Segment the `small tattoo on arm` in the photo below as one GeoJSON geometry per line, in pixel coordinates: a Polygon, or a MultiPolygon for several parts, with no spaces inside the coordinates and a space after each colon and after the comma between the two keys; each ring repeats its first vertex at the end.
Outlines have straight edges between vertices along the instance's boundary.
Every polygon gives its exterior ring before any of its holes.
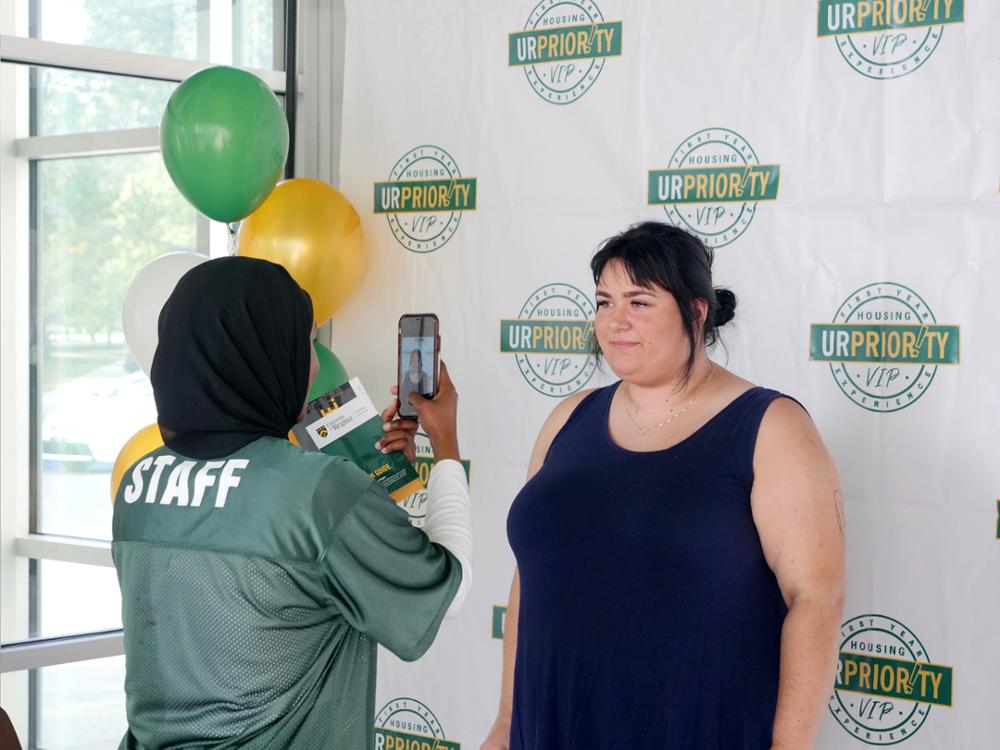
{"type": "Polygon", "coordinates": [[[846,531],[844,517],[844,494],[838,490],[834,492],[833,498],[835,514],[838,527],[842,541],[846,543],[846,531]]]}

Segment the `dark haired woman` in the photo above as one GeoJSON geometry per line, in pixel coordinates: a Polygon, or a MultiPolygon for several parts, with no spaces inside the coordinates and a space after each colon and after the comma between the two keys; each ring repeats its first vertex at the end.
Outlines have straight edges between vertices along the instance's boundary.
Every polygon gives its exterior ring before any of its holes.
{"type": "Polygon", "coordinates": [[[422,353],[418,347],[410,351],[408,369],[401,373],[399,389],[399,398],[401,402],[407,399],[411,393],[425,394],[430,391],[428,374],[423,370],[422,353]]]}
{"type": "Polygon", "coordinates": [[[675,227],[647,221],[607,241],[592,261],[598,309],[594,326],[601,353],[620,381],[608,387],[579,393],[559,403],[542,427],[530,460],[528,480],[508,514],[508,535],[518,563],[507,610],[500,714],[483,747],[538,750],[662,748],[666,750],[804,750],[811,748],[832,684],[844,586],[844,551],[837,473],[808,415],[795,401],[744,380],[713,363],[705,352],[734,313],[735,295],[712,287],[712,255],[697,238],[675,227]]]}
{"type": "MultiPolygon", "coordinates": [[[[407,515],[368,474],[344,459],[297,448],[285,436],[302,413],[309,385],[318,370],[312,343],[315,333],[311,301],[282,267],[260,260],[235,257],[204,262],[181,279],[161,312],[152,381],[164,445],[127,470],[114,507],[112,552],[122,591],[128,730],[120,748],[300,748],[372,748],[376,643],[409,660],[417,658],[430,646],[446,613],[457,611],[468,587],[471,535],[468,492],[455,438],[456,395],[443,365],[439,395],[432,401],[411,395],[438,460],[430,474],[428,508],[423,531],[410,526],[407,515]]],[[[412,441],[389,408],[380,448],[403,449],[412,441]]]]}

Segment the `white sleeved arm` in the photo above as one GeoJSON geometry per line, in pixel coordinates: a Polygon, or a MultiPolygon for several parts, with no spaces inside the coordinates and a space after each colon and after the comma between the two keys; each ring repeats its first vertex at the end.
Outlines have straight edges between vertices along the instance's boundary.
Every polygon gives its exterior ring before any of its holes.
{"type": "Polygon", "coordinates": [[[462,463],[450,459],[436,462],[432,468],[428,480],[428,495],[426,515],[423,531],[431,541],[447,549],[460,563],[462,570],[461,584],[444,617],[453,617],[459,614],[471,584],[472,573],[471,564],[473,549],[471,517],[471,506],[468,484],[462,463]]]}

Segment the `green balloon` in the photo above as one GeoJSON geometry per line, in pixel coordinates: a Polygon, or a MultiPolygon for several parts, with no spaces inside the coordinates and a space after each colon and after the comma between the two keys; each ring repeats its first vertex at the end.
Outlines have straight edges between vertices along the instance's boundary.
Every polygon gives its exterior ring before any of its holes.
{"type": "Polygon", "coordinates": [[[336,387],[348,382],[349,377],[343,365],[333,352],[319,342],[315,342],[314,346],[320,366],[318,374],[306,397],[310,402],[336,387]]]}
{"type": "Polygon", "coordinates": [[[198,71],[182,82],[169,99],[160,124],[161,151],[166,168],[176,186],[189,202],[210,219],[228,223],[242,219],[252,212],[265,200],[281,177],[288,150],[288,128],[281,106],[272,91],[256,76],[233,67],[217,66],[198,71]]]}

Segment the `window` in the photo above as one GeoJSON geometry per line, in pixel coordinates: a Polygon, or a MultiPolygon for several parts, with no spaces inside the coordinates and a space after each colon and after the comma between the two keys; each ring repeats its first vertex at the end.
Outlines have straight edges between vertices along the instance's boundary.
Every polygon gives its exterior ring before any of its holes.
{"type": "Polygon", "coordinates": [[[3,37],[0,79],[4,105],[0,110],[0,324],[3,423],[0,444],[0,532],[2,536],[0,641],[8,654],[15,650],[24,664],[39,656],[38,669],[25,666],[2,675],[3,702],[25,747],[52,749],[114,746],[124,730],[123,661],[120,638],[120,598],[109,550],[111,514],[109,471],[121,446],[137,429],[156,421],[150,383],[128,354],[121,327],[121,307],[130,279],[146,262],[166,252],[185,251],[216,255],[227,253],[228,230],[199,216],[173,186],[160,160],[157,129],[164,105],[179,81],[209,61],[254,69],[279,95],[283,92],[283,0],[0,0],[0,33],[3,37]]]}
{"type": "Polygon", "coordinates": [[[129,356],[122,331],[121,307],[129,281],[148,261],[166,252],[199,250],[196,213],[173,186],[157,152],[49,160],[34,165],[36,290],[34,350],[36,354],[34,420],[40,435],[40,459],[36,464],[36,530],[40,532],[110,540],[109,472],[123,443],[139,429],[157,420],[149,380],[129,356]]]}
{"type": "Polygon", "coordinates": [[[29,21],[30,37],[44,41],[183,59],[216,62],[266,70],[282,70],[282,43],[274,35],[282,33],[283,3],[272,0],[228,0],[224,2],[200,0],[18,0],[29,21]]]}
{"type": "Polygon", "coordinates": [[[35,687],[37,720],[36,747],[46,750],[106,750],[117,747],[127,725],[121,689],[125,673],[125,661],[123,656],[118,656],[46,667],[31,671],[30,679],[35,687]]]}

